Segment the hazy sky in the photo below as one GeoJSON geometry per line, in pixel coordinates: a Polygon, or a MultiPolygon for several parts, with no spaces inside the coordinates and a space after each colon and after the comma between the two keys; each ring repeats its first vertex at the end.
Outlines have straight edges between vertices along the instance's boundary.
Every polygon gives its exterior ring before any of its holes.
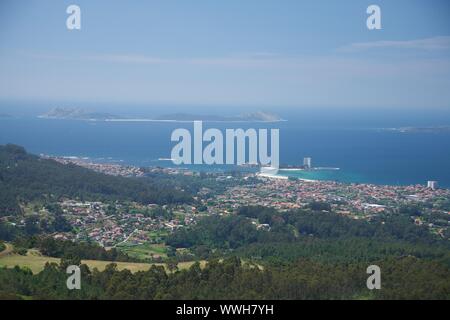
{"type": "Polygon", "coordinates": [[[43,0],[35,1],[0,0],[0,99],[45,101],[138,103],[151,105],[164,104],[214,106],[278,106],[303,108],[313,106],[388,107],[396,108],[415,107],[431,107],[450,108],[450,1],[426,0],[364,1],[236,0],[80,1],[43,0]],[[382,15],[382,30],[368,30],[366,26],[367,8],[371,4],[380,5],[382,15]],[[66,28],[67,8],[71,3],[81,6],[81,30],[70,31],[66,28]]]}

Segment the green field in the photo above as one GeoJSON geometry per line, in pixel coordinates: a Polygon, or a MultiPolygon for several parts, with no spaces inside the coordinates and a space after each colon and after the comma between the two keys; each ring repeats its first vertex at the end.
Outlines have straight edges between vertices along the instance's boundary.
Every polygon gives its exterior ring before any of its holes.
{"type": "Polygon", "coordinates": [[[158,256],[162,258],[167,258],[166,247],[164,244],[147,244],[135,245],[124,243],[116,247],[120,250],[125,253],[132,258],[136,258],[141,260],[150,259],[158,256]]]}
{"type": "Polygon", "coordinates": [[[152,231],[148,232],[148,236],[156,243],[158,243],[164,240],[169,234],[169,232],[165,230],[159,230],[155,231],[152,231]]]}
{"type": "MultiPolygon", "coordinates": [[[[19,255],[11,253],[0,257],[0,267],[4,267],[11,268],[15,266],[26,267],[33,271],[34,274],[42,271],[46,263],[49,262],[59,263],[61,259],[43,256],[36,250],[29,250],[26,256],[19,255]]],[[[82,263],[87,265],[91,269],[96,268],[103,271],[107,264],[116,263],[118,270],[128,269],[132,272],[143,271],[148,270],[153,265],[157,265],[166,267],[166,265],[162,263],[157,263],[153,264],[145,263],[117,262],[94,260],[82,260],[82,263]]],[[[182,262],[178,264],[178,269],[187,269],[196,262],[182,262]]],[[[204,266],[206,262],[204,261],[200,261],[201,265],[204,266]]]]}

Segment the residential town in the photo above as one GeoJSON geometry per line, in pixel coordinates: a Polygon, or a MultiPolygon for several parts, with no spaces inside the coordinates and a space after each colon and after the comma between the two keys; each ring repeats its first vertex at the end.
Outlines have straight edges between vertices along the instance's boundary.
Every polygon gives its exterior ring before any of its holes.
{"type": "MultiPolygon", "coordinates": [[[[72,225],[74,232],[56,233],[54,238],[96,242],[107,248],[116,247],[125,244],[140,245],[148,243],[163,243],[164,237],[160,234],[166,234],[195,223],[204,215],[226,215],[235,213],[238,208],[245,206],[259,206],[270,207],[281,211],[308,208],[312,202],[329,203],[330,211],[356,219],[370,220],[376,217],[384,217],[401,213],[404,208],[419,207],[421,213],[412,211],[409,217],[418,225],[425,225],[434,233],[444,238],[449,238],[450,216],[450,189],[432,189],[422,185],[394,186],[363,184],[349,184],[330,181],[309,181],[297,179],[279,179],[261,176],[254,173],[245,173],[238,176],[222,173],[207,173],[204,178],[208,186],[222,186],[218,189],[204,186],[200,188],[195,197],[195,204],[187,204],[167,206],[160,206],[156,204],[122,203],[109,203],[82,201],[67,198],[59,203],[66,219],[72,225]],[[223,188],[225,181],[228,186],[223,188]]],[[[64,164],[71,163],[107,174],[114,175],[142,177],[149,173],[200,177],[198,173],[183,169],[153,167],[144,169],[131,166],[122,166],[118,164],[106,164],[92,163],[82,159],[64,158],[51,158],[64,164]]],[[[257,228],[271,228],[254,221],[257,228]]]]}

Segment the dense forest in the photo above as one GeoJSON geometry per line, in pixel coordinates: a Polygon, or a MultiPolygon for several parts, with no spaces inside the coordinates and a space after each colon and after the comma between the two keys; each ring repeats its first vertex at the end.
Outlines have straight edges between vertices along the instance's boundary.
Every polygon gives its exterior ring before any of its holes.
{"type": "Polygon", "coordinates": [[[398,258],[407,256],[436,261],[450,268],[450,244],[446,241],[433,236],[425,228],[415,225],[405,216],[397,216],[381,221],[375,220],[371,222],[356,220],[327,212],[308,210],[296,210],[288,212],[278,212],[272,209],[260,207],[244,207],[239,210],[237,215],[206,217],[193,227],[181,229],[170,235],[166,241],[169,245],[180,248],[190,248],[200,258],[212,258],[227,255],[234,255],[275,265],[282,263],[291,263],[303,258],[312,259],[316,261],[342,263],[364,262],[368,263],[388,257],[398,258]],[[271,230],[258,229],[250,218],[255,219],[259,222],[269,223],[271,230]]]}
{"type": "Polygon", "coordinates": [[[107,175],[74,165],[64,165],[52,160],[42,158],[27,153],[24,148],[14,145],[0,146],[0,216],[11,215],[20,212],[19,203],[37,200],[52,201],[61,197],[69,197],[84,200],[130,200],[146,204],[151,203],[163,204],[192,202],[192,195],[170,184],[165,180],[156,177],[148,178],[129,178],[107,175]]]}
{"type": "Polygon", "coordinates": [[[329,212],[306,210],[296,210],[284,212],[278,212],[270,208],[256,207],[244,207],[239,209],[236,215],[222,216],[210,216],[200,220],[198,224],[188,229],[181,229],[174,233],[167,241],[175,247],[190,247],[196,245],[211,245],[217,247],[223,247],[236,248],[242,245],[258,242],[293,242],[303,237],[329,239],[339,239],[357,237],[363,237],[375,240],[402,240],[414,244],[431,244],[442,243],[438,238],[429,233],[426,227],[414,225],[410,218],[406,216],[395,216],[386,218],[382,221],[375,219],[370,222],[360,220],[356,220],[329,212]],[[252,218],[261,223],[270,225],[270,231],[264,230],[258,230],[252,220],[247,218],[252,218]]]}
{"type": "Polygon", "coordinates": [[[68,290],[66,284],[65,261],[60,264],[47,264],[41,273],[34,275],[26,269],[17,268],[0,270],[0,299],[22,299],[26,298],[45,299],[233,299],[237,300],[244,299],[450,299],[450,270],[440,264],[411,257],[376,261],[383,271],[383,290],[368,290],[366,286],[366,265],[356,263],[352,264],[326,264],[304,259],[288,265],[261,268],[257,265],[244,263],[239,258],[230,258],[223,261],[213,260],[202,269],[197,262],[189,270],[177,271],[169,273],[162,267],[153,266],[147,271],[132,273],[128,270],[118,271],[114,264],[108,265],[104,271],[90,270],[85,265],[81,265],[81,290],[68,290]]]}

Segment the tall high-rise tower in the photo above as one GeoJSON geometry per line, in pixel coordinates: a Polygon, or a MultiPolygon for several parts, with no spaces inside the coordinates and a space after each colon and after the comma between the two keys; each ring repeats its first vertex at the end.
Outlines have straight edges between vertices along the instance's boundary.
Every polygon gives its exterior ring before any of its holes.
{"type": "Polygon", "coordinates": [[[310,157],[305,157],[303,160],[303,165],[306,169],[310,169],[311,168],[312,158],[310,157]]]}
{"type": "Polygon", "coordinates": [[[427,183],[427,187],[433,190],[437,189],[438,187],[438,182],[436,181],[428,181],[427,183]]]}

